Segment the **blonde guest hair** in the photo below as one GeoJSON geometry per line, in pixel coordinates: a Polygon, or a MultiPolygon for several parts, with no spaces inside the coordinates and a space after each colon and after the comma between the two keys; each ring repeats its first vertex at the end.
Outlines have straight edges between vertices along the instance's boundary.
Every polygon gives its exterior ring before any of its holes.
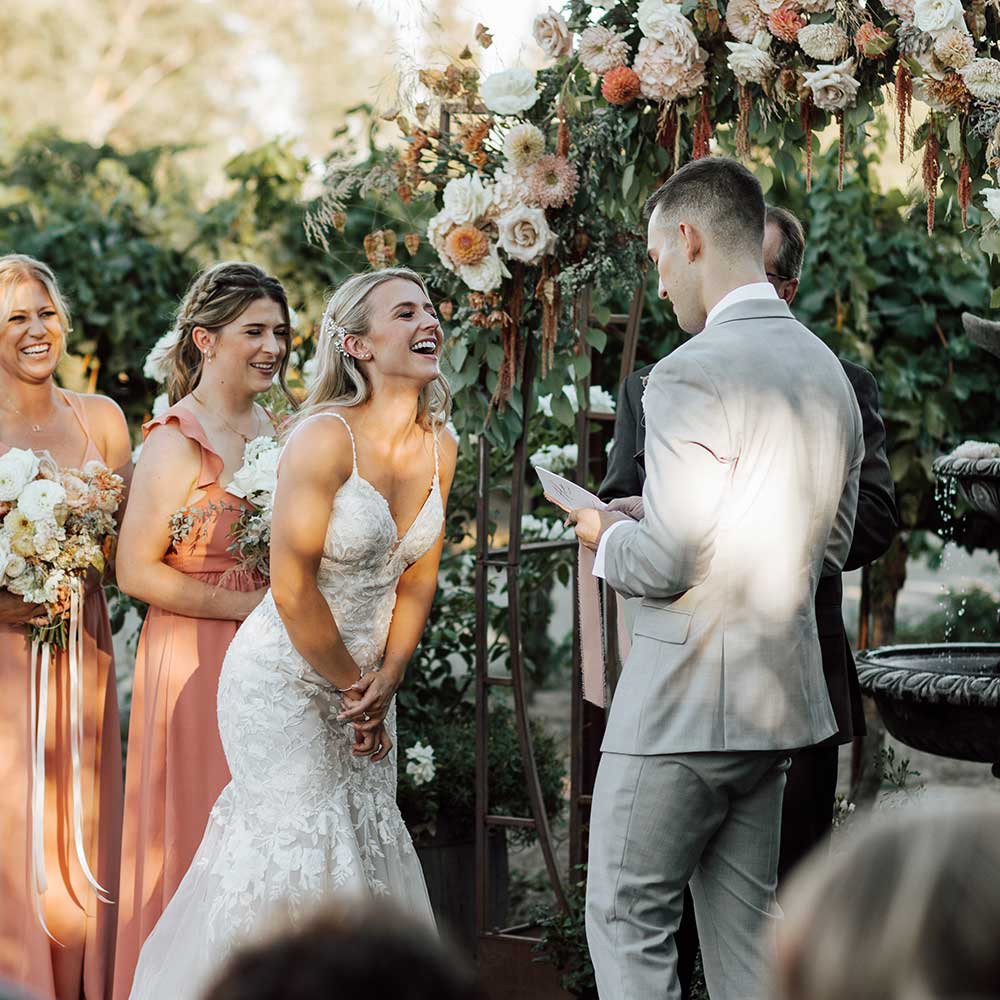
{"type": "MultiPolygon", "coordinates": [[[[221,262],[200,272],[191,282],[177,311],[173,329],[174,339],[165,352],[164,363],[168,371],[166,382],[168,399],[171,406],[196,388],[203,372],[204,356],[195,343],[192,333],[198,326],[213,332],[234,321],[254,302],[262,298],[269,298],[280,306],[285,324],[290,328],[290,315],[286,292],[281,282],[258,266],[248,262],[221,262]]],[[[290,351],[290,344],[279,366],[278,383],[282,392],[294,408],[295,402],[287,386],[286,374],[290,351]]]]}
{"type": "MultiPolygon", "coordinates": [[[[358,406],[371,398],[372,388],[363,366],[354,358],[338,349],[345,333],[364,337],[370,330],[372,318],[370,296],[374,290],[388,281],[402,279],[413,282],[430,298],[430,294],[422,277],[408,268],[395,267],[354,274],[345,280],[333,293],[324,312],[316,354],[317,366],[313,383],[297,414],[287,426],[287,432],[311,414],[330,405],[346,407],[358,406]]],[[[427,430],[443,424],[450,415],[451,393],[446,379],[441,374],[421,390],[418,401],[417,422],[427,430]]]]}
{"type": "Polygon", "coordinates": [[[844,850],[833,856],[816,856],[794,877],[782,901],[785,917],[778,930],[777,996],[782,1000],[966,1000],[996,996],[1000,990],[1000,807],[951,801],[933,808],[904,809],[876,816],[862,832],[846,831],[844,850]]]}
{"type": "Polygon", "coordinates": [[[41,283],[46,290],[59,319],[62,330],[62,350],[66,345],[66,338],[71,330],[70,315],[67,303],[61,292],[55,274],[47,264],[27,255],[19,254],[0,255],[0,327],[5,326],[11,315],[14,295],[16,288],[25,281],[35,280],[41,283]]]}

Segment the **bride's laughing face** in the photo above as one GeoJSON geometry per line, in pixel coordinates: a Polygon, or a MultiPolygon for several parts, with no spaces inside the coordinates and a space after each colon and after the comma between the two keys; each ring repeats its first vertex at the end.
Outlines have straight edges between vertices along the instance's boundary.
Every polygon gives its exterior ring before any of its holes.
{"type": "Polygon", "coordinates": [[[435,308],[419,284],[404,278],[395,278],[377,286],[370,293],[370,322],[368,332],[362,337],[350,335],[345,339],[345,347],[363,366],[385,378],[412,380],[422,387],[440,376],[440,356],[443,343],[443,333],[435,308]]]}

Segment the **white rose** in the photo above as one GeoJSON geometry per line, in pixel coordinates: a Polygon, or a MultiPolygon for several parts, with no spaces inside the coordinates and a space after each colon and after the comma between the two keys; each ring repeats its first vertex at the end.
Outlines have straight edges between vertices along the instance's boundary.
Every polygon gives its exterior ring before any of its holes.
{"type": "Polygon", "coordinates": [[[731,50],[727,60],[729,67],[741,84],[754,83],[761,83],[776,72],[776,67],[769,53],[770,35],[765,32],[758,32],[752,43],[730,42],[724,43],[731,50]]]}
{"type": "Polygon", "coordinates": [[[636,13],[636,21],[643,35],[667,45],[674,51],[694,53],[699,46],[690,22],[683,14],[681,5],[660,0],[642,0],[636,13]]]}
{"type": "Polygon", "coordinates": [[[170,366],[168,358],[168,351],[176,344],[179,334],[177,328],[171,328],[157,340],[146,356],[143,367],[143,376],[160,384],[165,383],[170,373],[170,366]]]}
{"type": "Polygon", "coordinates": [[[27,570],[27,565],[26,560],[22,557],[11,552],[6,562],[5,572],[11,578],[16,578],[22,576],[27,570]]]}
{"type": "Polygon", "coordinates": [[[39,459],[31,450],[11,448],[0,459],[0,501],[11,501],[16,500],[23,489],[35,478],[39,470],[39,459]]]}
{"type": "Polygon", "coordinates": [[[276,486],[277,470],[280,453],[280,448],[272,438],[258,438],[247,444],[245,451],[244,463],[234,476],[228,490],[234,497],[247,498],[256,503],[261,494],[265,494],[265,499],[274,493],[276,486]]]}
{"type": "Polygon", "coordinates": [[[17,509],[33,522],[46,520],[54,517],[57,507],[66,502],[66,491],[62,485],[51,480],[36,480],[29,483],[21,492],[18,498],[17,509]]]}
{"type": "Polygon", "coordinates": [[[457,272],[464,283],[473,291],[488,292],[498,287],[507,273],[499,257],[496,245],[492,243],[489,251],[482,261],[475,265],[466,265],[458,267],[457,272]]]}
{"type": "Polygon", "coordinates": [[[515,67],[487,77],[480,87],[480,96],[487,108],[498,115],[514,115],[529,109],[537,102],[539,95],[534,72],[524,67],[515,67]]]}
{"type": "Polygon", "coordinates": [[[815,72],[803,74],[804,83],[812,90],[814,103],[821,109],[829,111],[839,111],[851,106],[855,103],[860,83],[852,75],[856,64],[852,58],[836,65],[820,65],[815,72]]]}
{"type": "Polygon", "coordinates": [[[16,576],[11,575],[6,584],[8,590],[25,598],[27,603],[42,603],[44,599],[44,594],[36,594],[36,580],[34,571],[28,566],[24,572],[16,576]]]}
{"type": "Polygon", "coordinates": [[[406,773],[412,777],[416,785],[428,783],[434,779],[436,772],[434,757],[434,750],[432,746],[423,746],[420,741],[406,751],[407,762],[406,773]]]}
{"type": "Polygon", "coordinates": [[[1000,188],[983,189],[984,202],[984,206],[986,210],[995,220],[1000,221],[1000,188]]]}
{"type": "Polygon", "coordinates": [[[554,248],[555,237],[548,224],[543,209],[520,205],[498,219],[499,245],[509,257],[533,265],[554,248]]]}
{"type": "Polygon", "coordinates": [[[964,12],[961,0],[915,0],[914,7],[914,23],[922,32],[933,33],[964,24],[964,12]]]}
{"type": "Polygon", "coordinates": [[[549,57],[557,59],[567,55],[572,51],[572,35],[569,31],[567,23],[560,13],[549,8],[545,13],[537,15],[532,26],[532,34],[537,43],[549,57]]]}
{"type": "Polygon", "coordinates": [[[471,223],[488,212],[491,200],[489,191],[484,187],[478,174],[468,174],[450,181],[444,189],[443,196],[444,211],[458,224],[471,223]]]}
{"type": "MultiPolygon", "coordinates": [[[[0,582],[8,572],[11,562],[15,557],[12,552],[11,548],[9,535],[4,532],[0,532],[0,582]]],[[[10,573],[11,576],[21,575],[18,573],[10,573]]]]}

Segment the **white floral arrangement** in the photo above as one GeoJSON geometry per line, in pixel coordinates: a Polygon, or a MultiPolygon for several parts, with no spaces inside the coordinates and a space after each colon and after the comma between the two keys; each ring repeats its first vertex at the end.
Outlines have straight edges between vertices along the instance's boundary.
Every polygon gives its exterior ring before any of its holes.
{"type": "Polygon", "coordinates": [[[575,470],[578,462],[578,444],[561,445],[551,444],[544,446],[533,453],[530,457],[529,461],[532,467],[540,467],[555,473],[561,473],[575,470]]]}
{"type": "Polygon", "coordinates": [[[531,541],[562,541],[574,537],[575,532],[572,526],[557,518],[541,518],[531,514],[523,514],[521,521],[522,533],[525,539],[531,541]]]}
{"type": "Polygon", "coordinates": [[[228,549],[239,556],[238,570],[257,572],[266,579],[269,575],[269,557],[274,494],[277,481],[277,470],[281,448],[276,438],[261,436],[249,441],[245,447],[243,464],[234,476],[227,490],[233,496],[247,500],[253,506],[244,509],[232,530],[232,542],[228,549]]]}
{"type": "Polygon", "coordinates": [[[406,772],[413,780],[414,784],[418,786],[429,783],[435,779],[436,769],[434,757],[434,748],[430,745],[424,746],[419,740],[414,746],[407,749],[405,755],[407,759],[406,772]]]}
{"type": "Polygon", "coordinates": [[[0,587],[23,598],[26,603],[46,605],[46,620],[32,626],[32,637],[43,643],[65,647],[67,640],[67,626],[73,600],[82,600],[84,578],[91,567],[102,573],[112,551],[116,534],[115,514],[124,495],[124,481],[97,460],[87,463],[82,469],[58,467],[48,455],[13,447],[0,458],[0,587]]]}

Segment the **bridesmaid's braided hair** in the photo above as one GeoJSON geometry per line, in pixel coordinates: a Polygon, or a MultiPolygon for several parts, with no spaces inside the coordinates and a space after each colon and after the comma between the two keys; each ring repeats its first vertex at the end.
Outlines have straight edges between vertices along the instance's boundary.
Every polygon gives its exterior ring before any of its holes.
{"type": "MultiPolygon", "coordinates": [[[[193,339],[193,331],[197,326],[211,331],[218,329],[237,319],[252,303],[262,298],[268,298],[280,306],[286,324],[290,326],[290,316],[286,292],[280,281],[256,265],[245,262],[222,262],[204,270],[192,281],[178,309],[173,330],[175,337],[166,352],[168,401],[172,405],[196,388],[202,373],[204,358],[193,339]]],[[[295,402],[286,384],[286,372],[290,354],[286,351],[279,368],[278,383],[282,392],[294,408],[295,402]]]]}

